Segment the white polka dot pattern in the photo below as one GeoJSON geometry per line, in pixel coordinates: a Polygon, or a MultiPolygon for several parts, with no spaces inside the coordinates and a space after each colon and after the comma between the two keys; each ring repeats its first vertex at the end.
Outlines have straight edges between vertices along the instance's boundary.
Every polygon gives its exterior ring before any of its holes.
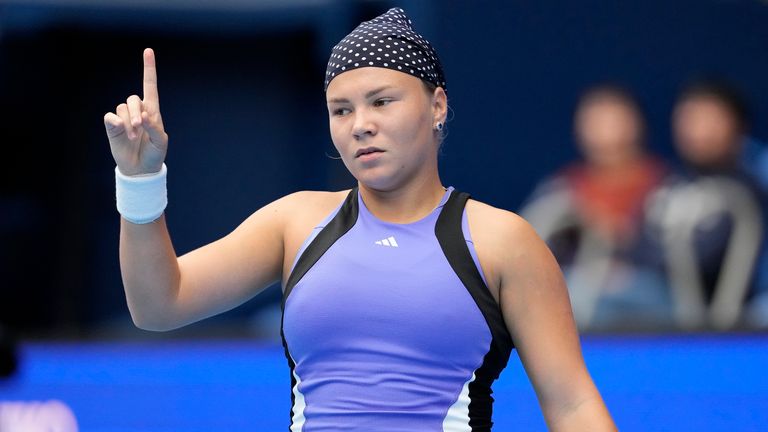
{"type": "Polygon", "coordinates": [[[412,29],[412,23],[402,8],[393,8],[385,13],[369,21],[363,22],[333,48],[326,70],[325,85],[326,90],[331,80],[342,73],[361,67],[381,67],[404,72],[446,89],[444,73],[436,52],[430,43],[412,29]]]}

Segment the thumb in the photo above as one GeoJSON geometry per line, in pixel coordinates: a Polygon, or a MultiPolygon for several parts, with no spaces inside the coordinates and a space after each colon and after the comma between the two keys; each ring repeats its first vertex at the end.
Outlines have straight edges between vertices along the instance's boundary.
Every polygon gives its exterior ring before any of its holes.
{"type": "Polygon", "coordinates": [[[148,112],[144,111],[141,114],[141,125],[148,134],[151,142],[156,145],[164,145],[167,140],[167,136],[164,130],[159,113],[153,114],[151,117],[148,112]]]}

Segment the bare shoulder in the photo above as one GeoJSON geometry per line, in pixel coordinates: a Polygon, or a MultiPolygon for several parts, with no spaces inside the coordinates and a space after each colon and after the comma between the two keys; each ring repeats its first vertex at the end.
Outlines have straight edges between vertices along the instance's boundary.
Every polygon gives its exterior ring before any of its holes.
{"type": "Polygon", "coordinates": [[[350,190],[338,191],[314,191],[306,190],[292,193],[284,196],[276,200],[263,208],[271,207],[273,211],[304,211],[318,207],[325,207],[337,205],[347,196],[350,190]]]}
{"type": "Polygon", "coordinates": [[[525,256],[547,254],[548,250],[529,223],[515,213],[494,207],[476,200],[469,200],[466,206],[468,224],[474,247],[492,294],[497,301],[501,301],[501,292],[505,280],[510,280],[510,273],[520,273],[516,270],[525,266],[525,256]]]}
{"type": "Polygon", "coordinates": [[[349,190],[332,192],[324,191],[303,191],[295,192],[280,198],[266,205],[255,212],[245,222],[256,221],[266,218],[271,219],[282,224],[287,227],[297,223],[302,225],[302,221],[315,219],[319,216],[322,221],[322,215],[330,213],[342,202],[349,192],[349,190]]]}
{"type": "Polygon", "coordinates": [[[285,196],[274,202],[280,202],[284,205],[293,206],[307,206],[311,207],[316,206],[337,206],[349,194],[350,190],[335,191],[315,191],[307,190],[295,192],[285,196]]]}
{"type": "Polygon", "coordinates": [[[299,249],[311,233],[313,229],[341,205],[349,193],[349,190],[335,192],[307,191],[298,192],[288,195],[275,203],[280,207],[276,211],[285,216],[283,244],[284,249],[283,264],[284,273],[283,279],[287,278],[287,271],[291,269],[291,264],[294,260],[299,249]]]}
{"type": "Polygon", "coordinates": [[[312,228],[337,207],[344,199],[348,191],[331,192],[317,191],[300,191],[282,197],[262,207],[249,216],[229,237],[234,237],[246,244],[255,244],[262,243],[267,239],[273,239],[271,245],[285,252],[294,248],[298,241],[299,245],[307,235],[311,232],[312,228]]]}
{"type": "MultiPolygon", "coordinates": [[[[349,190],[336,192],[314,191],[300,191],[282,197],[262,207],[253,213],[231,233],[222,240],[232,245],[232,252],[246,255],[250,253],[257,254],[259,260],[268,262],[268,270],[264,273],[277,276],[276,273],[284,273],[280,269],[288,269],[300,247],[316,226],[340,205],[348,194],[349,190]]],[[[246,258],[245,262],[253,262],[256,258],[246,258]]]]}
{"type": "Polygon", "coordinates": [[[523,245],[540,240],[533,228],[525,219],[513,212],[497,208],[482,202],[474,200],[469,200],[466,207],[468,219],[473,238],[477,241],[481,241],[488,246],[496,246],[508,250],[518,249],[514,245],[523,245]]]}

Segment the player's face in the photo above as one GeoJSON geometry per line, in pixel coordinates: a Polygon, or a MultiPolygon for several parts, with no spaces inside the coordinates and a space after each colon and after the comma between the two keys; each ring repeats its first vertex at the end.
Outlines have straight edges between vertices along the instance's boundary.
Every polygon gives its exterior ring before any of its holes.
{"type": "Polygon", "coordinates": [[[330,82],[326,92],[330,129],[332,139],[346,166],[355,178],[367,186],[379,190],[392,190],[436,167],[438,141],[434,126],[437,121],[445,121],[445,93],[439,87],[433,95],[427,92],[421,80],[404,73],[382,68],[366,67],[343,73],[330,82]]]}

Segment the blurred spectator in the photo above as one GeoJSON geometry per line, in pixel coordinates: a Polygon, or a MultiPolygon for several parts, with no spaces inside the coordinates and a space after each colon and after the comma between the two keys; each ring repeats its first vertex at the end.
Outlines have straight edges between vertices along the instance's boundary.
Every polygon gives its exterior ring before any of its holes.
{"type": "MultiPolygon", "coordinates": [[[[746,323],[750,326],[758,328],[768,328],[768,241],[764,240],[758,264],[754,297],[750,302],[746,315],[746,323]]],[[[742,162],[747,171],[759,182],[764,201],[768,192],[768,147],[766,143],[750,136],[745,136],[745,147],[742,158],[742,162]]],[[[763,206],[764,216],[764,229],[768,231],[768,223],[766,222],[768,215],[767,207],[763,206]]]]}
{"type": "Polygon", "coordinates": [[[766,143],[760,141],[750,136],[744,136],[744,150],[742,158],[742,163],[748,172],[758,181],[763,192],[768,191],[768,148],[766,148],[766,143]]]}
{"type": "Polygon", "coordinates": [[[663,265],[658,249],[643,231],[644,208],[649,194],[657,188],[667,173],[665,165],[659,160],[648,155],[644,148],[644,119],[636,99],[626,90],[616,85],[605,84],[588,89],[579,100],[574,117],[574,132],[576,141],[583,156],[583,161],[573,163],[537,188],[521,213],[536,229],[539,234],[551,247],[566,276],[576,320],[581,328],[598,329],[614,329],[669,325],[672,317],[671,299],[664,280],[663,265]]]}
{"type": "MultiPolygon", "coordinates": [[[[5,432],[78,432],[78,426],[74,415],[68,406],[60,401],[52,400],[43,402],[35,401],[4,401],[0,398],[0,431],[5,432]]],[[[6,328],[0,325],[0,380],[10,378],[17,369],[17,360],[15,339],[6,328]]]]}
{"type": "Polygon", "coordinates": [[[651,214],[665,246],[669,278],[676,303],[676,317],[679,324],[686,327],[711,326],[722,329],[731,328],[740,323],[745,303],[758,297],[758,264],[764,244],[765,197],[756,178],[752,176],[743,161],[746,150],[748,123],[748,111],[744,98],[726,83],[715,81],[701,81],[690,84],[681,93],[673,110],[672,121],[675,146],[684,164],[682,172],[671,178],[654,199],[651,214]]]}

